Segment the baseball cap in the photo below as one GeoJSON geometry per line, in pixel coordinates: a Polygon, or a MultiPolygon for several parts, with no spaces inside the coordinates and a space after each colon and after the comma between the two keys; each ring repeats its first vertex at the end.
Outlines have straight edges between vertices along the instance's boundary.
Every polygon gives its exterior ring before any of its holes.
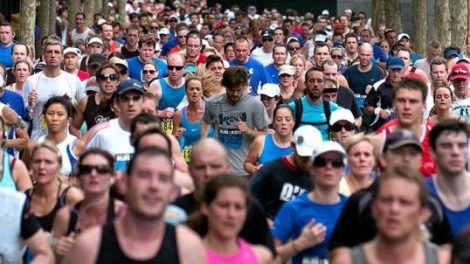
{"type": "Polygon", "coordinates": [[[274,36],[274,32],[270,29],[265,29],[267,30],[263,30],[261,36],[264,37],[270,37],[272,38],[274,36]]]}
{"type": "Polygon", "coordinates": [[[470,64],[470,60],[464,57],[459,59],[458,59],[456,63],[456,64],[463,63],[470,64]]]}
{"type": "Polygon", "coordinates": [[[119,95],[119,96],[130,91],[136,91],[142,94],[146,93],[145,92],[144,88],[140,82],[134,79],[126,79],[119,84],[117,88],[117,95],[119,95]]]}
{"type": "Polygon", "coordinates": [[[387,69],[404,69],[405,65],[403,59],[399,57],[393,56],[388,59],[387,65],[387,69]]]}
{"type": "Polygon", "coordinates": [[[101,18],[97,21],[97,25],[100,26],[105,23],[106,23],[106,20],[102,18],[101,18]]]}
{"type": "Polygon", "coordinates": [[[330,125],[332,125],[339,121],[343,120],[354,124],[355,120],[353,115],[351,111],[347,109],[343,108],[340,108],[335,111],[332,112],[330,118],[330,125]]]}
{"type": "Polygon", "coordinates": [[[165,28],[161,28],[158,33],[160,35],[169,35],[170,33],[169,29],[164,27],[165,28]]]}
{"type": "Polygon", "coordinates": [[[322,135],[318,129],[310,125],[304,125],[296,129],[293,136],[292,141],[295,145],[295,149],[298,155],[304,157],[308,157],[312,156],[313,152],[319,145],[322,141],[322,135]]]}
{"type": "Polygon", "coordinates": [[[97,37],[92,37],[88,42],[89,45],[93,43],[98,43],[102,45],[103,45],[103,43],[102,39],[101,39],[97,37]]]}
{"type": "Polygon", "coordinates": [[[281,65],[279,69],[279,71],[278,76],[282,76],[280,75],[286,74],[292,76],[295,74],[295,67],[291,65],[281,65]]]}
{"type": "Polygon", "coordinates": [[[88,62],[88,66],[99,66],[105,62],[106,62],[106,59],[104,55],[102,54],[93,54],[89,56],[88,62]]]}
{"type": "Polygon", "coordinates": [[[64,55],[70,53],[72,53],[79,57],[81,54],[80,50],[77,48],[71,47],[69,47],[65,49],[63,53],[64,55]]]}
{"type": "Polygon", "coordinates": [[[383,152],[386,152],[388,150],[394,150],[406,145],[412,145],[416,147],[422,152],[422,147],[421,143],[417,137],[418,136],[414,135],[410,130],[401,129],[403,130],[398,130],[394,131],[387,136],[383,147],[383,152]]]}
{"type": "Polygon", "coordinates": [[[113,58],[109,59],[109,62],[116,65],[120,65],[125,67],[127,69],[129,68],[128,65],[127,61],[118,57],[111,57],[113,58]]]}
{"type": "Polygon", "coordinates": [[[330,14],[328,10],[326,9],[322,11],[321,15],[329,16],[330,14]]]}
{"type": "Polygon", "coordinates": [[[314,149],[311,159],[312,161],[319,156],[325,153],[330,152],[336,152],[340,154],[342,156],[344,164],[346,164],[345,157],[346,159],[346,153],[344,149],[339,143],[332,141],[327,141],[321,142],[321,143],[318,147],[314,149]]]}
{"type": "Polygon", "coordinates": [[[279,96],[280,94],[280,89],[278,85],[276,84],[271,83],[267,83],[263,85],[262,85],[261,89],[258,90],[258,94],[261,95],[265,95],[271,97],[279,96]]]}
{"type": "Polygon", "coordinates": [[[288,44],[292,41],[300,42],[298,41],[300,40],[296,37],[290,37],[289,39],[288,37],[286,44],[288,44]]]}
{"type": "Polygon", "coordinates": [[[445,60],[446,59],[451,59],[453,56],[460,57],[460,49],[459,49],[455,47],[447,47],[443,52],[445,60]]]}
{"type": "Polygon", "coordinates": [[[452,68],[449,78],[452,81],[458,79],[464,79],[466,80],[470,78],[470,74],[468,66],[464,64],[460,63],[461,64],[455,64],[452,68]]]}
{"type": "Polygon", "coordinates": [[[406,37],[406,39],[407,37],[409,41],[410,40],[410,36],[406,33],[401,33],[399,34],[398,34],[397,38],[397,42],[401,41],[402,39],[406,37]]]}
{"type": "Polygon", "coordinates": [[[179,21],[179,19],[177,15],[171,15],[169,18],[169,20],[173,19],[177,19],[175,20],[179,21]]]}
{"type": "Polygon", "coordinates": [[[317,42],[326,42],[327,36],[323,34],[316,34],[315,37],[314,41],[317,42]]]}

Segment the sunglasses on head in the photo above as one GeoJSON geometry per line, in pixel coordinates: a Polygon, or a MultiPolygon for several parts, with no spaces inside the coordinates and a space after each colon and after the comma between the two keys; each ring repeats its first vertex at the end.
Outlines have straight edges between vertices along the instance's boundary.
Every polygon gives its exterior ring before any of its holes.
{"type": "Polygon", "coordinates": [[[87,174],[91,174],[94,169],[98,174],[105,174],[112,173],[113,171],[113,169],[107,165],[88,165],[82,164],[78,166],[78,169],[79,175],[87,174]]]}
{"type": "Polygon", "coordinates": [[[167,66],[168,70],[169,70],[171,71],[176,69],[178,71],[182,70],[184,67],[185,66],[173,66],[169,65],[167,66]]]}
{"type": "Polygon", "coordinates": [[[343,128],[347,131],[352,131],[356,128],[354,124],[347,122],[349,123],[339,123],[337,122],[331,126],[331,130],[334,132],[340,132],[342,129],[343,128]]]}
{"type": "Polygon", "coordinates": [[[143,74],[153,74],[157,72],[154,70],[143,70],[143,74]]]}
{"type": "Polygon", "coordinates": [[[344,166],[344,163],[342,159],[327,159],[322,157],[318,157],[314,159],[313,164],[316,167],[324,167],[328,165],[326,164],[331,164],[331,166],[335,168],[339,168],[344,166]]]}
{"type": "Polygon", "coordinates": [[[97,75],[97,79],[103,81],[109,80],[113,81],[117,81],[118,79],[118,75],[116,74],[107,74],[109,75],[99,74],[101,75],[97,75]]]}

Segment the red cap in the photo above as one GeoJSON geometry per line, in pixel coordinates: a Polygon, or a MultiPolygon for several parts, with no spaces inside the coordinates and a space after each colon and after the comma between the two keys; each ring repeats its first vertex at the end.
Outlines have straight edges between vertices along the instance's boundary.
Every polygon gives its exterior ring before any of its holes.
{"type": "Polygon", "coordinates": [[[452,81],[456,79],[464,79],[466,80],[470,78],[470,73],[468,68],[467,65],[463,64],[455,64],[452,68],[451,72],[449,76],[449,79],[452,81]]]}

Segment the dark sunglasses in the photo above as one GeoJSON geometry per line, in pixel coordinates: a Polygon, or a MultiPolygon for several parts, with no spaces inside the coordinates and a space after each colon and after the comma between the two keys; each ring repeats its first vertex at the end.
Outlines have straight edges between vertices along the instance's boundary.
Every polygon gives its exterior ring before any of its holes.
{"type": "Polygon", "coordinates": [[[343,128],[347,131],[351,131],[355,130],[355,125],[351,123],[336,123],[331,126],[331,130],[334,132],[340,132],[342,129],[343,128]]]}
{"type": "Polygon", "coordinates": [[[160,28],[157,27],[150,27],[151,30],[156,30],[160,28]]]}
{"type": "Polygon", "coordinates": [[[343,59],[343,56],[339,55],[331,55],[331,58],[334,59],[343,59]]]}
{"type": "Polygon", "coordinates": [[[175,19],[170,19],[169,22],[177,22],[177,20],[175,19]]]}
{"type": "Polygon", "coordinates": [[[178,36],[178,38],[186,38],[186,36],[184,35],[182,36],[178,36]]]}
{"type": "Polygon", "coordinates": [[[262,42],[272,42],[273,40],[273,38],[264,38],[263,37],[262,42]]]}
{"type": "Polygon", "coordinates": [[[316,167],[325,167],[329,163],[335,168],[339,168],[344,166],[343,160],[341,159],[333,159],[333,160],[322,158],[324,157],[318,157],[314,159],[313,164],[316,167]]]}
{"type": "Polygon", "coordinates": [[[300,47],[289,47],[290,52],[291,51],[295,51],[300,49],[300,47]]]}
{"type": "Polygon", "coordinates": [[[109,80],[113,81],[117,81],[118,79],[118,75],[116,74],[111,74],[107,75],[99,74],[101,75],[97,75],[97,79],[103,81],[109,80]]]}
{"type": "Polygon", "coordinates": [[[113,169],[107,165],[87,165],[81,164],[83,165],[79,165],[78,168],[79,175],[90,174],[91,174],[94,169],[98,174],[108,174],[113,172],[113,169]]]}
{"type": "Polygon", "coordinates": [[[176,69],[178,71],[182,70],[184,67],[185,66],[173,66],[169,65],[167,66],[168,70],[169,70],[171,71],[176,69]]]}
{"type": "Polygon", "coordinates": [[[143,70],[143,74],[153,74],[157,72],[154,70],[143,70]]]}

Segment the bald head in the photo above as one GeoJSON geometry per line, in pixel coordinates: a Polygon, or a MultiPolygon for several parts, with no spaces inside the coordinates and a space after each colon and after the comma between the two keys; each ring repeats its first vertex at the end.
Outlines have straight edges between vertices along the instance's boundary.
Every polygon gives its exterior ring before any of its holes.
{"type": "Polygon", "coordinates": [[[200,189],[213,177],[221,174],[228,173],[231,171],[230,165],[227,158],[227,152],[224,146],[218,141],[214,139],[210,138],[201,139],[198,143],[194,145],[192,149],[190,170],[191,174],[195,181],[196,189],[200,189]]]}

